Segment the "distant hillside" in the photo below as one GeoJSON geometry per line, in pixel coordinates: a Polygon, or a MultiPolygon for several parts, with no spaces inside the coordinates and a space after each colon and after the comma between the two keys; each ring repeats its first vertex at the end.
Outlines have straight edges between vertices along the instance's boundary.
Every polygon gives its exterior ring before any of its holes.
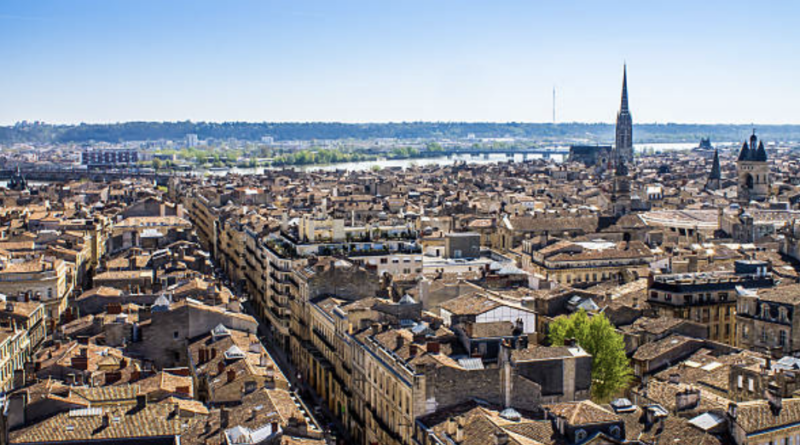
{"type": "MultiPolygon", "coordinates": [[[[81,143],[93,141],[114,142],[155,140],[163,139],[178,140],[189,134],[197,134],[200,139],[221,139],[234,138],[242,140],[257,141],[267,135],[279,140],[400,138],[464,138],[473,133],[477,137],[521,137],[544,140],[585,140],[591,142],[612,142],[615,128],[612,124],[565,123],[561,124],[525,123],[454,123],[432,122],[347,124],[343,123],[246,123],[242,122],[222,123],[188,122],[129,122],[116,124],[53,125],[37,123],[26,123],[8,127],[0,127],[0,145],[18,142],[37,143],[81,143]]],[[[746,125],[643,124],[634,126],[635,142],[696,142],[702,137],[709,137],[714,141],[742,141],[753,129],[746,125]]],[[[800,140],[800,125],[764,125],[757,128],[759,135],[767,141],[800,140]]]]}

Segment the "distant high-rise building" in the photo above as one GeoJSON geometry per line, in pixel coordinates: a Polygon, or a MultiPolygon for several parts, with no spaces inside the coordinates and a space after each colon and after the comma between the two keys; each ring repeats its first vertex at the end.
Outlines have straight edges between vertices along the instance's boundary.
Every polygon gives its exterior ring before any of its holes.
{"type": "Polygon", "coordinates": [[[138,151],[134,149],[106,148],[85,149],[81,154],[81,164],[90,168],[110,168],[129,167],[135,165],[139,160],[139,155],[138,151]]]}
{"type": "Polygon", "coordinates": [[[199,139],[197,134],[187,134],[185,137],[185,142],[187,147],[196,147],[199,143],[199,139]]]}
{"type": "Polygon", "coordinates": [[[770,189],[770,171],[766,151],[762,141],[758,141],[755,130],[750,138],[749,146],[747,141],[744,142],[737,160],[738,190],[738,200],[745,204],[753,200],[758,201],[762,201],[769,197],[770,189]]]}
{"type": "Polygon", "coordinates": [[[625,65],[623,76],[622,94],[620,111],[617,115],[616,128],[616,140],[614,150],[615,163],[617,158],[626,163],[633,163],[634,159],[633,141],[632,134],[632,118],[629,110],[627,84],[627,71],[625,65]]]}

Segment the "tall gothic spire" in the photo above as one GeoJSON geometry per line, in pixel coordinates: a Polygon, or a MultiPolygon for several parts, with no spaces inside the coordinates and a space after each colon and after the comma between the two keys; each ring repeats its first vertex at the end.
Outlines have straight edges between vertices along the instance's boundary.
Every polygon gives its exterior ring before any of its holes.
{"type": "Polygon", "coordinates": [[[627,67],[625,64],[623,74],[623,80],[621,102],[620,110],[617,115],[616,130],[616,143],[614,149],[614,159],[620,159],[626,163],[634,163],[634,156],[632,130],[632,118],[629,109],[627,82],[627,67]]]}
{"type": "Polygon", "coordinates": [[[717,149],[715,149],[713,161],[709,179],[714,180],[721,180],[721,170],[719,158],[717,149]]]}
{"type": "Polygon", "coordinates": [[[627,79],[627,69],[625,63],[624,67],[623,80],[622,90],[621,103],[620,112],[625,113],[629,111],[628,106],[628,102],[627,79]]]}

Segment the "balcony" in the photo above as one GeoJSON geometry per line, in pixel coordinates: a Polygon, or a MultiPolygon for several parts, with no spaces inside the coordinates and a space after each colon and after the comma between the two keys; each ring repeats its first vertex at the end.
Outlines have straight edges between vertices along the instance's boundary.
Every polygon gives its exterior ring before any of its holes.
{"type": "Polygon", "coordinates": [[[379,416],[376,410],[371,406],[367,404],[367,410],[371,413],[373,418],[381,430],[388,436],[394,440],[399,443],[403,443],[403,439],[400,434],[392,430],[390,426],[379,416]]]}
{"type": "Polygon", "coordinates": [[[316,337],[319,338],[322,343],[331,351],[335,353],[336,353],[337,350],[335,346],[329,341],[325,335],[321,333],[318,329],[314,328],[312,330],[316,337]]]}

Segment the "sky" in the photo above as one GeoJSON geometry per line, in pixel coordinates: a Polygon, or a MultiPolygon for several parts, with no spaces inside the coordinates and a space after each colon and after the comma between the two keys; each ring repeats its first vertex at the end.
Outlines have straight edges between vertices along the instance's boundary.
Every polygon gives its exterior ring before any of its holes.
{"type": "Polygon", "coordinates": [[[637,123],[800,123],[800,34],[798,1],[607,1],[333,0],[313,1],[177,0],[0,0],[0,126],[25,120],[55,123],[97,123],[131,121],[312,121],[367,122],[429,121],[551,122],[555,87],[557,122],[613,122],[619,107],[623,64],[627,62],[631,113],[637,123]]]}

